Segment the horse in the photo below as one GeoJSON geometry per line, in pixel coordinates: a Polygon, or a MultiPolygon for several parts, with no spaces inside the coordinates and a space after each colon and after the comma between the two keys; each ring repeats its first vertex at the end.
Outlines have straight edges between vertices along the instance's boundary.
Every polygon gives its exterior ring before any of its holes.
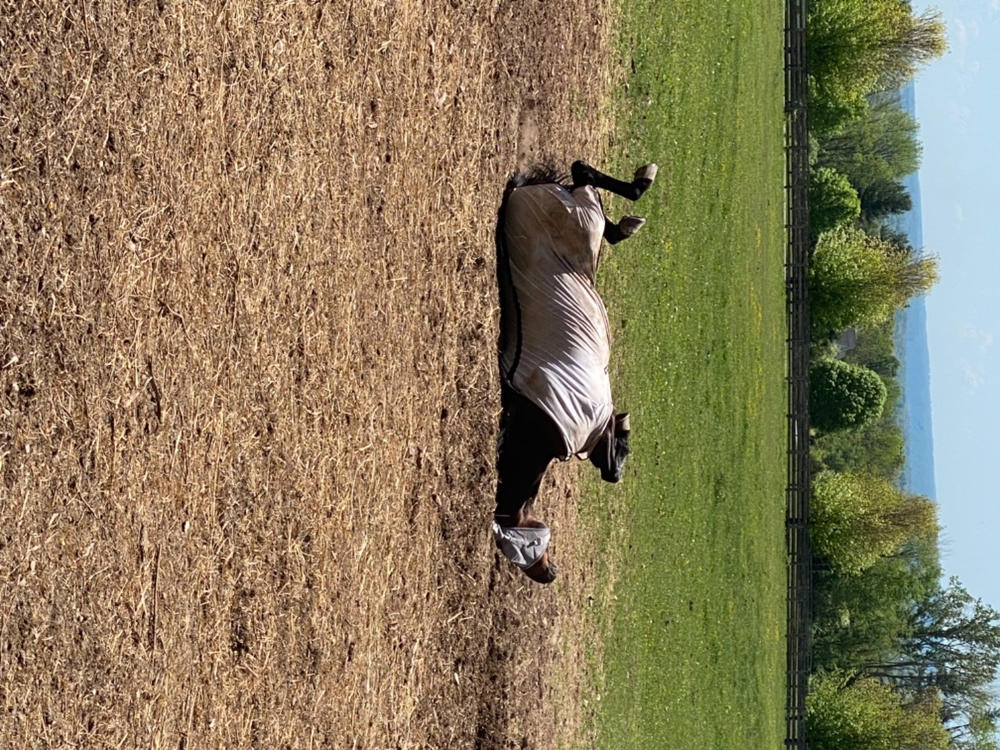
{"type": "Polygon", "coordinates": [[[582,161],[572,163],[569,178],[542,164],[512,175],[506,184],[498,212],[495,237],[500,314],[498,345],[502,408],[497,447],[496,504],[492,526],[494,542],[503,555],[537,583],[551,583],[558,572],[547,550],[551,535],[546,523],[534,514],[534,504],[544,474],[552,460],[589,459],[607,482],[619,482],[629,450],[629,414],[614,412],[609,376],[610,332],[606,309],[594,284],[604,238],[612,246],[636,234],[646,221],[630,214],[615,224],[604,212],[598,188],[636,202],[651,186],[658,170],[654,163],[638,167],[631,182],[616,180],[582,161]]]}

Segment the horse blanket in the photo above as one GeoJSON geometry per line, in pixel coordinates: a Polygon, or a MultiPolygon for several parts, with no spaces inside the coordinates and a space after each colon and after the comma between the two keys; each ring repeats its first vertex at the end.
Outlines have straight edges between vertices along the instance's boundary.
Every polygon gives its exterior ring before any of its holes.
{"type": "Polygon", "coordinates": [[[498,276],[501,281],[501,331],[499,356],[501,373],[508,385],[540,407],[558,428],[564,444],[563,460],[575,454],[585,459],[607,429],[614,412],[608,370],[610,354],[610,333],[606,309],[596,290],[595,281],[605,217],[597,191],[589,185],[571,191],[555,182],[514,188],[507,198],[498,229],[498,276]]]}

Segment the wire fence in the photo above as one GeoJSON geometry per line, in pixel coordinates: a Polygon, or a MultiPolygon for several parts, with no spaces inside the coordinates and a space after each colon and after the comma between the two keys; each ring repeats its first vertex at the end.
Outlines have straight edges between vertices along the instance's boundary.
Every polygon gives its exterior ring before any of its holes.
{"type": "Polygon", "coordinates": [[[807,293],[807,273],[810,248],[809,229],[808,184],[809,180],[807,110],[808,85],[805,53],[807,0],[786,0],[785,53],[786,225],[788,240],[786,264],[788,338],[788,467],[786,541],[788,558],[787,601],[787,653],[786,748],[806,749],[806,699],[811,668],[812,556],[808,531],[810,487],[809,447],[809,359],[810,323],[807,293]]]}

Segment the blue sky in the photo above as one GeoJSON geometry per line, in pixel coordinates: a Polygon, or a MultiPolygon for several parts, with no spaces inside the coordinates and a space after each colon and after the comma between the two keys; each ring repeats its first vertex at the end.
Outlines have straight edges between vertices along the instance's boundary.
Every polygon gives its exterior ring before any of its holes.
{"type": "Polygon", "coordinates": [[[1000,466],[1000,250],[996,238],[1000,221],[997,186],[1000,181],[1000,0],[952,0],[930,3],[914,0],[914,10],[940,9],[948,29],[949,51],[918,74],[916,81],[916,111],[924,151],[920,172],[924,249],[939,256],[941,281],[926,298],[936,484],[942,524],[942,562],[946,575],[957,575],[969,591],[1000,610],[1000,504],[996,487],[1000,466]]]}

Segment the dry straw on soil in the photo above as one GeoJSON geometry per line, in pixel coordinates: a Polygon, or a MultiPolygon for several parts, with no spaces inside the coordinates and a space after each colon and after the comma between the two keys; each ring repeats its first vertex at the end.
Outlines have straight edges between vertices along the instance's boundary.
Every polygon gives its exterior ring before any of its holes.
{"type": "Polygon", "coordinates": [[[0,3],[0,711],[4,747],[552,747],[580,730],[581,610],[591,584],[572,489],[573,467],[560,467],[541,500],[564,576],[557,588],[531,587],[495,554],[488,537],[498,396],[494,355],[496,316],[491,225],[505,175],[530,146],[561,161],[600,157],[607,139],[596,115],[608,86],[608,2],[184,3],[168,0],[96,3],[0,3]]]}

